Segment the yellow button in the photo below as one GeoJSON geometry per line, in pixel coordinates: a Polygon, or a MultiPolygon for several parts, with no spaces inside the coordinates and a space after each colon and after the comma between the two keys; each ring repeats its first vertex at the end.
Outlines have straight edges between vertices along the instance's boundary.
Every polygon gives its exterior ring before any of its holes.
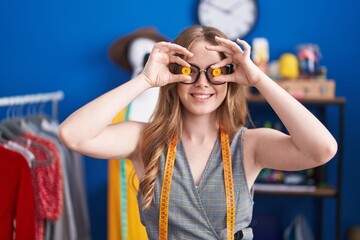
{"type": "Polygon", "coordinates": [[[182,67],[182,71],[181,69],[182,74],[186,75],[190,75],[191,71],[192,70],[188,67],[182,67]]]}
{"type": "Polygon", "coordinates": [[[212,75],[216,77],[217,76],[221,75],[222,72],[220,68],[215,68],[214,70],[213,68],[212,75]]]}

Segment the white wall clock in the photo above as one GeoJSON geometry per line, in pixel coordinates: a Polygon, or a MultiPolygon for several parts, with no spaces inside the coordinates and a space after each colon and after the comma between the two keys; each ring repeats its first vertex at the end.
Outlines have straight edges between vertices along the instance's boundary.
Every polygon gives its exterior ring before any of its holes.
{"type": "Polygon", "coordinates": [[[200,0],[198,8],[198,15],[200,24],[206,26],[210,26],[215,27],[219,29],[225,33],[230,39],[243,38],[252,30],[255,25],[258,15],[258,6],[256,0],[200,0]]]}

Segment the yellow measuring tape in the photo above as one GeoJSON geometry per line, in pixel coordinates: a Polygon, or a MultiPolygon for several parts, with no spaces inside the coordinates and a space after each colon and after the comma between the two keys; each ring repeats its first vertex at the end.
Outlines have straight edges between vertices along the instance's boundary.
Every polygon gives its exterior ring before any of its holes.
{"type": "MultiPolygon", "coordinates": [[[[234,240],[235,212],[235,207],[234,186],[232,172],[231,155],[229,137],[227,132],[226,132],[221,125],[220,130],[220,136],[222,153],[222,157],[224,169],[224,175],[226,198],[226,207],[227,229],[227,240],[234,240]]],[[[169,201],[170,189],[176,152],[176,148],[178,140],[178,136],[175,134],[172,138],[168,147],[168,151],[166,159],[165,168],[162,187],[160,199],[159,231],[159,240],[167,240],[168,236],[168,215],[169,201]]]]}

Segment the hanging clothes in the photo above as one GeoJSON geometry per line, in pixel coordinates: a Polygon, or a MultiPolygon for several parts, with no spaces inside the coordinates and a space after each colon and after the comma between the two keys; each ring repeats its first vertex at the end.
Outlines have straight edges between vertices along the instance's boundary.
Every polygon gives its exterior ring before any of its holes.
{"type": "Polygon", "coordinates": [[[57,221],[53,222],[47,222],[46,236],[45,240],[75,240],[79,239],[84,240],[90,240],[91,238],[90,225],[86,195],[85,186],[85,180],[83,162],[84,161],[83,156],[68,149],[60,142],[57,136],[57,132],[58,124],[50,123],[47,121],[42,121],[40,131],[36,134],[39,136],[45,138],[54,142],[60,151],[60,162],[62,167],[63,185],[63,213],[57,221]]]}
{"type": "Polygon", "coordinates": [[[45,240],[91,240],[90,223],[88,213],[87,202],[86,198],[83,163],[83,160],[81,155],[69,150],[63,145],[61,143],[57,137],[57,127],[50,126],[48,122],[42,121],[40,130],[35,134],[39,137],[43,138],[43,142],[50,141],[56,146],[59,151],[63,185],[62,192],[63,196],[62,213],[56,221],[52,221],[49,217],[46,222],[45,240]]]}
{"type": "Polygon", "coordinates": [[[34,196],[32,182],[32,177],[29,165],[25,157],[21,154],[7,148],[0,144],[0,214],[0,239],[5,240],[35,240],[35,209],[34,196]]]}
{"type": "MultiPolygon", "coordinates": [[[[91,235],[83,171],[83,160],[80,154],[75,153],[66,148],[59,140],[57,136],[58,122],[50,119],[46,114],[39,114],[24,117],[7,118],[0,122],[0,240],[91,240],[91,235]]],[[[8,103],[18,102],[22,105],[27,102],[32,104],[38,99],[45,101],[58,100],[62,98],[62,94],[57,93],[29,95],[11,98],[0,98],[0,106],[4,106],[8,103]]]]}
{"type": "Polygon", "coordinates": [[[24,134],[20,136],[13,134],[14,139],[8,141],[7,146],[12,148],[18,151],[22,150],[25,155],[24,149],[28,151],[28,158],[34,159],[27,162],[28,166],[31,167],[31,181],[34,193],[33,197],[35,204],[35,240],[91,240],[90,226],[85,189],[85,184],[82,164],[83,160],[80,155],[71,151],[61,144],[53,127],[46,126],[45,122],[40,121],[41,125],[37,126],[31,122],[22,122],[21,131],[24,134]]]}
{"type": "MultiPolygon", "coordinates": [[[[40,137],[27,133],[22,137],[29,143],[33,143],[27,148],[35,155],[36,161],[35,166],[32,172],[32,179],[35,195],[34,195],[36,210],[35,214],[36,220],[36,240],[43,240],[45,235],[45,227],[44,225],[46,220],[56,221],[60,217],[62,210],[62,189],[61,168],[59,160],[59,152],[54,143],[40,137]]],[[[14,140],[25,146],[27,145],[23,142],[18,141],[20,140],[14,140]]]]}

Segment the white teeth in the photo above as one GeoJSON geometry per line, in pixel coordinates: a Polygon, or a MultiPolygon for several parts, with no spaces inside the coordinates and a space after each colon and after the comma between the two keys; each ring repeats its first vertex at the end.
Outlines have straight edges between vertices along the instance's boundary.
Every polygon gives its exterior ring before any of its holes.
{"type": "Polygon", "coordinates": [[[193,94],[194,97],[197,98],[202,99],[206,99],[210,97],[211,95],[210,94],[202,95],[197,94],[193,94]]]}

